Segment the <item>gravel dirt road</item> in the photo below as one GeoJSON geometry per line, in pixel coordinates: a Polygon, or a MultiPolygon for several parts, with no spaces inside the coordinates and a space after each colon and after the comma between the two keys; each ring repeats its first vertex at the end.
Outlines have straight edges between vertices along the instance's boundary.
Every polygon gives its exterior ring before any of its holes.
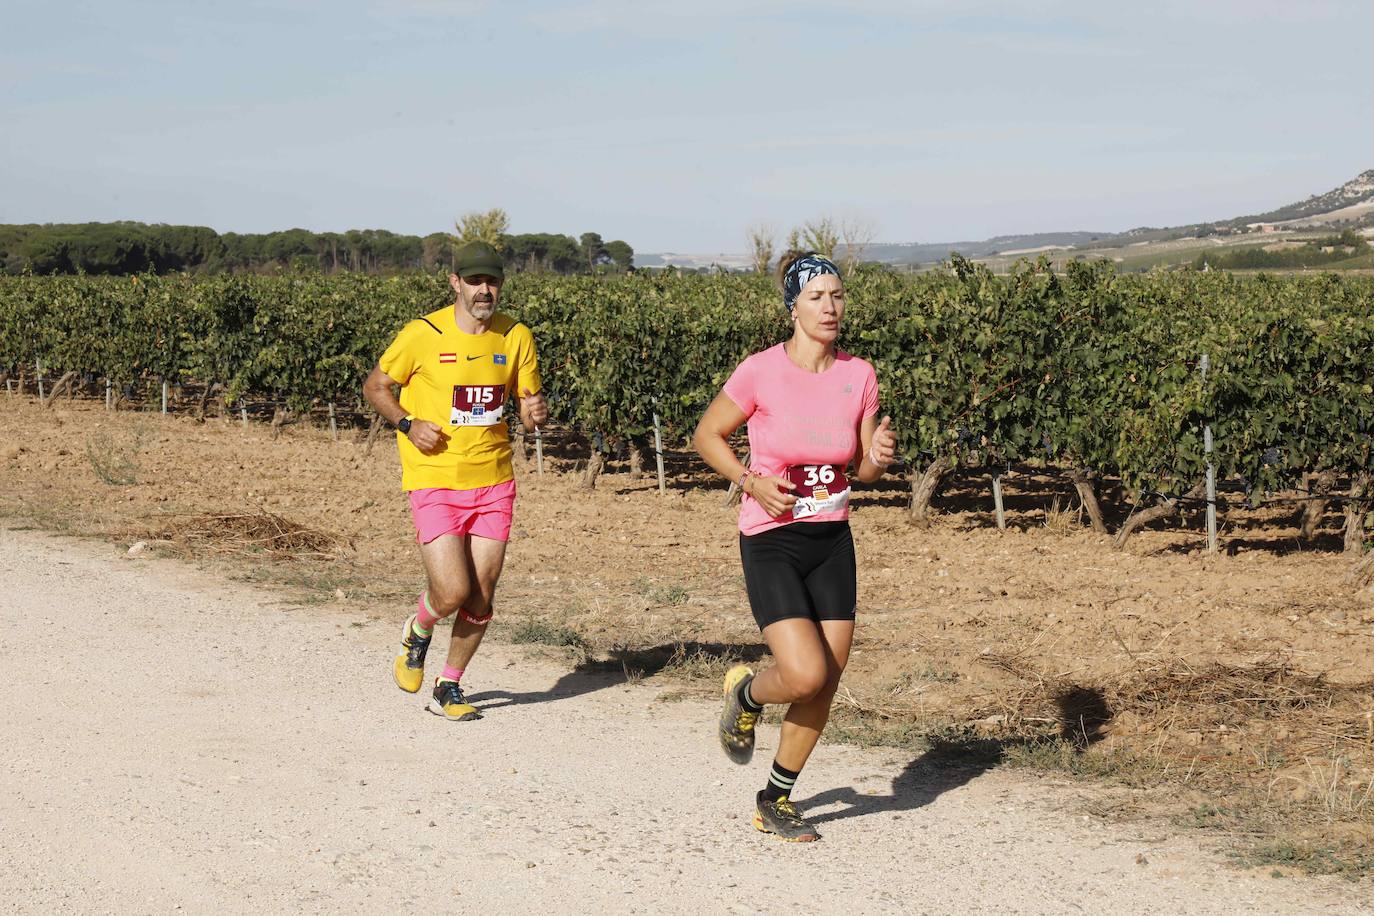
{"type": "Polygon", "coordinates": [[[510,645],[485,645],[470,675],[469,693],[487,712],[479,723],[448,723],[423,711],[423,699],[398,692],[389,671],[397,629],[331,608],[301,608],[170,560],[126,558],[114,547],[64,539],[0,526],[0,669],[5,675],[0,738],[0,910],[24,912],[747,912],[1102,913],[1373,912],[1365,885],[1234,870],[1195,842],[1149,826],[1106,824],[1077,814],[1081,792],[1018,772],[951,773],[896,751],[822,746],[799,786],[798,799],[826,835],[818,845],[790,846],[753,832],[747,821],[753,792],[763,779],[777,731],[765,727],[754,766],[731,767],[713,743],[714,705],[663,701],[663,690],[600,674],[583,674],[510,645]]]}

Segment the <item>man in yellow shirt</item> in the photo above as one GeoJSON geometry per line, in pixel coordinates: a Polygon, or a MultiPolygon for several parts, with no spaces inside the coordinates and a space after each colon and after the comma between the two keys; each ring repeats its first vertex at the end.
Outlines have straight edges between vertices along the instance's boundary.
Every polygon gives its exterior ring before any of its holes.
{"type": "Polygon", "coordinates": [[[399,332],[363,385],[364,396],[397,431],[404,490],[408,491],[428,587],[420,596],[416,613],[407,619],[392,674],[403,691],[417,693],[424,682],[424,662],[435,622],[456,613],[445,669],[436,680],[428,710],[452,720],[480,719],[481,713],[465,699],[459,682],[491,619],[493,594],[502,568],[511,525],[515,488],[505,411],[508,400],[515,399],[524,428],[542,426],[547,419],[533,338],[529,328],[496,310],[505,275],[499,252],[484,243],[470,242],[455,252],[455,272],[448,277],[457,297],[455,303],[409,323],[399,332]],[[391,391],[400,385],[399,400],[391,391]]]}

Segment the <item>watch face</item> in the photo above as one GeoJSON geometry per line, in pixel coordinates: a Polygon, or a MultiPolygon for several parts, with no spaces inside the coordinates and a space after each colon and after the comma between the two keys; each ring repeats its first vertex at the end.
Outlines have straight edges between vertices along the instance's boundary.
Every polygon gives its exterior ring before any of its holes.
{"type": "Polygon", "coordinates": [[[400,432],[407,435],[410,429],[412,421],[408,418],[403,418],[398,422],[397,427],[400,432]]]}

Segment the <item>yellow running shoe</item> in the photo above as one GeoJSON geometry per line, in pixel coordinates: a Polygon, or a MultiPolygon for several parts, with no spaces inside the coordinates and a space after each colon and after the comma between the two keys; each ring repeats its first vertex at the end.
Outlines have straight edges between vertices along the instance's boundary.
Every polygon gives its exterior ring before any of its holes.
{"type": "Polygon", "coordinates": [[[759,714],[745,710],[739,699],[739,690],[742,684],[753,679],[754,673],[748,666],[741,664],[733,667],[726,673],[723,686],[724,707],[719,723],[718,733],[721,746],[729,758],[737,764],[747,764],[752,758],[755,742],[755,725],[759,714]]]}
{"type": "Polygon", "coordinates": [[[756,809],[752,824],[757,830],[774,835],[783,840],[790,842],[813,842],[820,839],[820,833],[803,818],[798,810],[785,795],[772,802],[764,798],[764,793],[760,791],[756,797],[756,809]]]}
{"type": "Polygon", "coordinates": [[[436,683],[432,697],[426,708],[431,712],[453,721],[468,721],[482,718],[482,714],[478,709],[467,702],[459,684],[454,681],[440,680],[436,678],[436,683]]]}
{"type": "Polygon", "coordinates": [[[393,675],[396,683],[404,692],[417,693],[423,683],[425,657],[432,638],[422,638],[415,633],[412,627],[417,615],[411,615],[405,622],[401,644],[402,652],[395,657],[393,668],[393,675]]]}

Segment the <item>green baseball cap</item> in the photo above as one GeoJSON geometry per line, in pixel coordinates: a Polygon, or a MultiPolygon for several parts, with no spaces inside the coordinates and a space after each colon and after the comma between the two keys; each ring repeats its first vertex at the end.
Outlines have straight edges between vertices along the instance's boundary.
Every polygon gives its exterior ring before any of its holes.
{"type": "Polygon", "coordinates": [[[504,280],[503,262],[500,253],[489,244],[479,241],[470,241],[460,246],[454,253],[454,272],[460,277],[465,278],[477,275],[485,275],[504,280]]]}

